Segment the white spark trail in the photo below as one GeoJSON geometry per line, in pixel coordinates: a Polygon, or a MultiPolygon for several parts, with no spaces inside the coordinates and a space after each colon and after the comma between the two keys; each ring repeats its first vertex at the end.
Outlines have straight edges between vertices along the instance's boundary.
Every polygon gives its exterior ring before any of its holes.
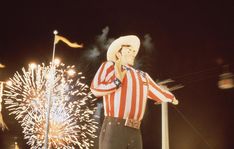
{"type": "MultiPolygon", "coordinates": [[[[97,124],[93,118],[93,116],[95,109],[94,100],[88,86],[85,83],[85,78],[80,71],[74,78],[69,77],[66,70],[73,67],[68,66],[67,69],[64,64],[56,66],[56,70],[53,87],[51,109],[49,127],[50,125],[49,140],[49,144],[50,148],[56,148],[73,149],[78,147],[81,149],[88,149],[93,146],[94,142],[93,140],[96,136],[97,124]]],[[[23,68],[21,73],[17,71],[11,79],[12,85],[5,88],[4,93],[4,102],[11,115],[15,115],[15,119],[20,123],[23,130],[24,138],[28,140],[27,144],[31,146],[31,149],[42,148],[44,141],[46,114],[46,110],[48,106],[47,101],[49,93],[51,81],[51,66],[46,66],[43,64],[36,67],[27,69],[23,68]]]]}

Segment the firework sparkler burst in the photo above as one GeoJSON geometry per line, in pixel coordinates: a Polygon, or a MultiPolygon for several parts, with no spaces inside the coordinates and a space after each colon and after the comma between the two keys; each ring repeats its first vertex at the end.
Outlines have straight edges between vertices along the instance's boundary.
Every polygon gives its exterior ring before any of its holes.
{"type": "Polygon", "coordinates": [[[56,65],[55,70],[54,77],[51,77],[52,65],[46,66],[42,64],[35,67],[28,67],[28,69],[22,68],[22,72],[16,72],[10,80],[12,81],[12,85],[8,85],[4,91],[4,102],[10,113],[15,115],[15,119],[20,123],[23,129],[24,137],[32,149],[42,148],[44,144],[46,123],[46,112],[48,105],[47,101],[50,93],[51,95],[50,116],[49,125],[49,144],[50,148],[64,148],[69,149],[76,148],[87,149],[93,146],[94,142],[93,140],[96,136],[97,124],[93,116],[95,109],[94,98],[93,98],[88,86],[84,82],[85,77],[83,77],[81,71],[71,78],[67,72],[74,66],[70,67],[71,66],[66,67],[64,64],[56,65]],[[53,89],[52,94],[50,91],[51,83],[51,78],[54,78],[52,85],[53,85],[53,89]]]}

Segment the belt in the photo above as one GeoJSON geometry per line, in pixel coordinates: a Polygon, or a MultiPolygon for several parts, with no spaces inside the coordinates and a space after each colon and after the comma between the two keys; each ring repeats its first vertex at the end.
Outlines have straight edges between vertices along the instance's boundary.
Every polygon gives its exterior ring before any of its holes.
{"type": "Polygon", "coordinates": [[[113,117],[107,116],[106,115],[105,120],[107,120],[109,125],[111,125],[111,123],[116,123],[117,125],[121,125],[137,129],[139,129],[141,124],[141,121],[136,120],[132,119],[124,119],[113,117]]]}

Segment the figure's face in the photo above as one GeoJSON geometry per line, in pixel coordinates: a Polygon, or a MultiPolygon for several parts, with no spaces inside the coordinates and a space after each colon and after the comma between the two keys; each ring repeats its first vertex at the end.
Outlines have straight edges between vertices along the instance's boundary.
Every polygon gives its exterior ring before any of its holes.
{"type": "Polygon", "coordinates": [[[120,59],[121,64],[124,65],[129,65],[133,66],[134,64],[135,58],[137,54],[137,51],[130,46],[123,46],[121,51],[119,52],[117,57],[121,58],[120,59]]]}

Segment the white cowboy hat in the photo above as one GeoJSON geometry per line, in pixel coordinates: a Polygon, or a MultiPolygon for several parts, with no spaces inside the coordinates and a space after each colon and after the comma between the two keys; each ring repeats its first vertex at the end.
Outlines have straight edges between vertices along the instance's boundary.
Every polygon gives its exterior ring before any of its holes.
{"type": "Polygon", "coordinates": [[[129,35],[125,36],[122,36],[113,41],[109,47],[107,53],[107,61],[114,61],[115,63],[116,59],[116,53],[121,49],[123,45],[127,45],[131,46],[135,51],[136,49],[136,54],[138,53],[140,45],[140,40],[137,36],[133,35],[129,35]]]}

